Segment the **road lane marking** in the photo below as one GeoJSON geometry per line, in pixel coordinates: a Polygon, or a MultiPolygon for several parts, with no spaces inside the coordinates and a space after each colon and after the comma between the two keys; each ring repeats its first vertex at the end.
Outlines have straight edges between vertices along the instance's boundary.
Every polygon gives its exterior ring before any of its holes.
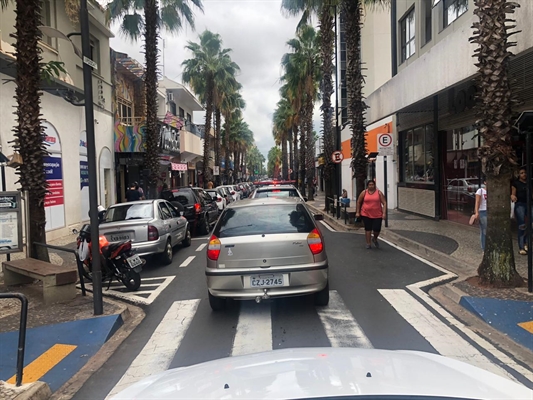
{"type": "Polygon", "coordinates": [[[207,243],[204,243],[200,245],[196,250],[196,252],[199,252],[203,250],[207,245],[207,243]]]}
{"type": "Polygon", "coordinates": [[[533,333],[533,321],[530,321],[526,322],[518,323],[518,327],[519,326],[525,330],[530,333],[533,333]]]}
{"type": "Polygon", "coordinates": [[[179,267],[179,268],[183,268],[188,266],[195,258],[197,256],[189,256],[179,267]]]}
{"type": "MultiPolygon", "coordinates": [[[[77,345],[55,344],[49,349],[23,369],[23,384],[35,382],[41,378],[77,348],[77,345]]],[[[14,384],[16,383],[16,374],[7,381],[7,383],[14,384]]]]}
{"type": "Polygon", "coordinates": [[[250,301],[244,301],[239,305],[241,306],[231,355],[234,356],[249,354],[272,350],[272,330],[271,307],[271,303],[262,303],[258,304],[250,301]]]}
{"type": "Polygon", "coordinates": [[[201,237],[197,237],[191,239],[193,240],[205,240],[207,241],[209,237],[208,236],[205,236],[201,237]]]}
{"type": "Polygon", "coordinates": [[[328,224],[324,221],[318,221],[329,230],[333,232],[336,232],[336,230],[334,229],[328,224]]]}
{"type": "Polygon", "coordinates": [[[357,322],[349,310],[344,303],[337,291],[333,290],[330,293],[330,297],[328,306],[323,306],[317,307],[317,312],[324,328],[326,334],[330,342],[332,347],[345,347],[368,348],[373,348],[373,346],[361,327],[357,322]]]}
{"type": "Polygon", "coordinates": [[[428,341],[439,354],[467,363],[510,379],[515,380],[513,376],[505,370],[492,362],[471,344],[438,318],[405,290],[401,289],[378,289],[380,293],[403,318],[428,341]]]}
{"type": "Polygon", "coordinates": [[[107,398],[111,397],[132,384],[148,376],[166,371],[175,355],[187,331],[200,303],[199,299],[192,300],[175,301],[171,306],[159,324],[147,343],[109,394],[107,398]]]}

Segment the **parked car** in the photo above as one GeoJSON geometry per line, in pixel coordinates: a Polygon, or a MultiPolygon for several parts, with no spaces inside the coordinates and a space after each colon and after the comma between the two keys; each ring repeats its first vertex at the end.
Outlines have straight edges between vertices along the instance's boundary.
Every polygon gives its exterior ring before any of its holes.
{"type": "Polygon", "coordinates": [[[224,191],[214,188],[216,189],[206,189],[206,191],[216,202],[219,212],[223,212],[222,211],[226,206],[226,197],[227,197],[224,191]]]}
{"type": "MultiPolygon", "coordinates": [[[[455,208],[462,209],[468,213],[472,213],[475,205],[475,194],[479,187],[479,178],[460,178],[456,179],[449,179],[446,190],[447,202],[455,208]]],[[[484,184],[480,185],[485,188],[484,184]]]]}
{"type": "Polygon", "coordinates": [[[197,187],[187,187],[189,186],[172,189],[171,191],[174,197],[173,204],[180,203],[184,208],[184,215],[189,222],[193,234],[199,234],[203,235],[208,234],[211,229],[211,227],[217,220],[219,213],[217,205],[213,199],[204,189],[197,187]]]}
{"type": "Polygon", "coordinates": [[[233,195],[231,194],[232,190],[229,186],[219,186],[215,189],[219,190],[219,194],[220,192],[226,200],[226,205],[230,204],[230,203],[235,201],[235,199],[233,195]]]}
{"type": "Polygon", "coordinates": [[[173,256],[173,247],[181,243],[185,248],[191,245],[191,233],[188,221],[175,206],[165,200],[146,200],[116,204],[108,208],[102,222],[99,227],[100,234],[104,235],[110,243],[132,240],[132,246],[139,256],[154,255],[159,255],[165,264],[171,264],[173,256]]]}
{"type": "Polygon", "coordinates": [[[233,201],[236,201],[240,199],[240,193],[237,191],[235,186],[233,185],[223,185],[219,187],[227,188],[229,191],[233,199],[233,201]]]}
{"type": "Polygon", "coordinates": [[[284,198],[286,197],[299,198],[307,202],[307,199],[302,196],[298,189],[291,185],[277,185],[275,186],[268,186],[260,187],[254,190],[250,196],[250,198],[254,199],[263,198],[284,198]]]}
{"type": "Polygon", "coordinates": [[[321,214],[313,216],[301,199],[297,198],[244,200],[229,205],[222,213],[214,229],[207,248],[207,258],[206,273],[209,302],[214,311],[224,308],[226,299],[250,299],[259,302],[274,297],[314,294],[315,305],[327,305],[329,300],[328,271],[328,262],[323,239],[314,220],[324,218],[321,214]]]}

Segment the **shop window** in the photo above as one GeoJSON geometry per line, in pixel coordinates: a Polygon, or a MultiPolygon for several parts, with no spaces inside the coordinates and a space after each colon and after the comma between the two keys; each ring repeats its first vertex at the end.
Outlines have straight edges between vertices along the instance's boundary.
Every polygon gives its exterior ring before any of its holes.
{"type": "Polygon", "coordinates": [[[418,127],[403,133],[403,153],[404,163],[403,178],[404,182],[430,183],[434,183],[434,159],[435,137],[432,124],[427,126],[418,127]]]}
{"type": "Polygon", "coordinates": [[[444,27],[447,27],[462,15],[468,10],[468,0],[444,0],[444,27]]]}
{"type": "Polygon", "coordinates": [[[409,13],[400,21],[400,35],[401,61],[402,63],[411,57],[415,52],[415,11],[414,6],[409,13]]]}

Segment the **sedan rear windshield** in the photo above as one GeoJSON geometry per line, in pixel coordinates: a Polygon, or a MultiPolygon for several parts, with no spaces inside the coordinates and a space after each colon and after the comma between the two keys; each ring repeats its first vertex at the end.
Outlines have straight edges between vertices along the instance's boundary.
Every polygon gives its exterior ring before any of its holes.
{"type": "Polygon", "coordinates": [[[196,203],[192,191],[192,189],[185,189],[183,190],[175,190],[173,191],[174,201],[176,201],[180,203],[185,206],[190,205],[196,203]]]}
{"type": "Polygon", "coordinates": [[[268,198],[272,197],[276,198],[283,197],[300,197],[295,189],[268,189],[270,190],[265,190],[257,191],[255,198],[268,198]]]}
{"type": "Polygon", "coordinates": [[[130,220],[139,219],[153,219],[153,204],[151,203],[133,204],[135,203],[124,203],[126,204],[113,207],[108,210],[105,217],[105,222],[113,222],[130,220]]]}
{"type": "Polygon", "coordinates": [[[315,228],[313,220],[303,204],[287,205],[254,205],[227,209],[222,215],[214,233],[219,238],[265,234],[288,233],[309,233],[315,228]]]}

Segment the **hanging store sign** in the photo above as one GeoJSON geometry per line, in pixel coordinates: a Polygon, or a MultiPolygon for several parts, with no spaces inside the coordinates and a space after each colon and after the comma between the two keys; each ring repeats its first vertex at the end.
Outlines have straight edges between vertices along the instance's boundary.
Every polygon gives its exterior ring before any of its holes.
{"type": "Polygon", "coordinates": [[[166,153],[175,153],[176,155],[180,153],[180,134],[178,130],[169,126],[165,125],[161,125],[160,131],[161,143],[161,150],[166,153]]]}
{"type": "Polygon", "coordinates": [[[171,163],[171,167],[173,171],[187,171],[187,164],[179,163],[171,163]]]}

